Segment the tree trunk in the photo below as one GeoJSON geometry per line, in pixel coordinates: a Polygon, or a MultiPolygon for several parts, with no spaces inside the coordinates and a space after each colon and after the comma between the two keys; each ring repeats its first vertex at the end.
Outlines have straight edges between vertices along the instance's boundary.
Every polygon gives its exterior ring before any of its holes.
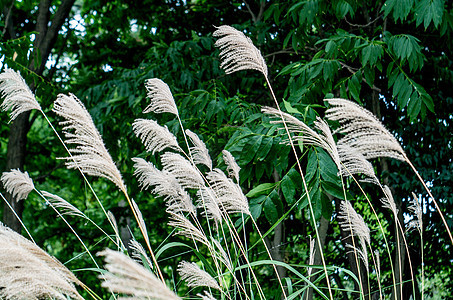
{"type": "MultiPolygon", "coordinates": [[[[64,20],[67,18],[75,0],[63,0],[57,11],[54,15],[50,26],[48,25],[49,17],[50,0],[40,1],[36,27],[37,35],[34,44],[33,54],[40,53],[40,64],[36,68],[33,59],[30,64],[29,69],[41,77],[44,70],[46,62],[55,43],[64,20]]],[[[10,128],[6,162],[6,171],[13,169],[19,169],[23,170],[25,162],[26,154],[27,134],[31,125],[29,121],[29,117],[30,113],[23,113],[15,119],[10,128]]],[[[6,199],[16,212],[14,214],[5,202],[3,214],[3,222],[9,227],[18,232],[21,230],[21,224],[15,215],[21,218],[23,210],[23,202],[18,202],[6,193],[6,199]]],[[[8,27],[10,32],[14,32],[14,28],[10,29],[13,25],[13,20],[8,19],[8,27]]],[[[29,87],[33,90],[33,86],[29,87]]]]}

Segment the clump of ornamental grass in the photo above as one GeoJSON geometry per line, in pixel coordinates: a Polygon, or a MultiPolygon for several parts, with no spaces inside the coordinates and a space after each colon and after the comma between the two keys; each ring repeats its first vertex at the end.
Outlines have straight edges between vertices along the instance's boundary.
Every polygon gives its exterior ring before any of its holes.
{"type": "MultiPolygon", "coordinates": [[[[240,168],[230,151],[222,151],[226,172],[214,167],[207,147],[197,134],[184,127],[169,86],[160,79],[155,78],[145,81],[149,102],[143,113],[173,114],[178,120],[185,145],[180,144],[177,137],[157,121],[143,118],[135,120],[131,128],[149,154],[157,156],[160,168],[143,158],[132,158],[136,175],[142,190],[149,190],[165,202],[170,226],[174,227],[175,233],[189,241],[197,255],[206,254],[205,258],[196,262],[180,261],[177,270],[181,279],[189,288],[204,289],[196,295],[201,299],[234,299],[239,295],[246,299],[257,298],[266,299],[256,268],[260,263],[272,265],[283,296],[287,298],[288,286],[284,287],[264,238],[251,214],[250,206],[239,184],[240,168]],[[243,229],[245,220],[251,220],[270,260],[265,262],[253,262],[246,240],[240,236],[234,221],[241,218],[243,229]],[[238,270],[247,270],[247,278],[238,278],[238,270]]],[[[263,74],[277,108],[263,107],[262,112],[270,116],[273,123],[282,124],[286,135],[286,143],[292,148],[308,202],[310,217],[316,237],[310,242],[309,279],[298,275],[304,285],[303,289],[292,293],[290,297],[296,297],[309,287],[313,288],[325,299],[334,299],[329,272],[322,248],[310,195],[295,146],[299,142],[306,146],[323,148],[330,156],[338,169],[338,175],[342,180],[361,175],[368,181],[381,187],[384,194],[383,205],[392,211],[396,220],[397,209],[389,189],[380,185],[370,160],[381,157],[388,157],[407,162],[422,182],[445,223],[445,219],[429,190],[395,138],[375,116],[355,103],[342,99],[325,99],[330,106],[325,116],[328,121],[337,121],[341,126],[333,132],[324,119],[317,118],[312,128],[295,117],[282,111],[270,84],[267,66],[261,52],[245,34],[224,24],[216,29],[213,36],[218,38],[215,45],[220,49],[221,66],[227,74],[243,70],[255,70],[263,74]],[[316,287],[313,273],[314,253],[320,254],[328,295],[316,287]]],[[[146,245],[146,249],[136,239],[131,242],[132,259],[125,253],[106,249],[98,254],[106,259],[105,272],[99,276],[104,287],[121,299],[180,299],[175,291],[169,288],[151,246],[146,223],[138,204],[129,195],[121,174],[105,146],[96,127],[83,103],[76,96],[60,94],[54,104],[53,111],[64,120],[59,123],[63,128],[64,140],[55,132],[70,156],[64,159],[68,168],[79,170],[92,190],[85,175],[105,178],[115,184],[126,197],[146,245]]],[[[74,285],[83,285],[69,270],[30,241],[0,225],[0,297],[8,299],[81,298],[74,285]]],[[[69,202],[54,194],[38,190],[26,172],[12,170],[3,174],[1,179],[7,191],[18,200],[27,198],[29,192],[36,191],[76,235],[95,265],[100,269],[88,248],[64,216],[68,215],[90,220],[83,212],[69,202]]],[[[384,299],[380,285],[381,271],[378,254],[374,259],[371,243],[370,231],[363,217],[355,211],[351,202],[346,199],[339,204],[338,221],[341,229],[349,234],[353,245],[346,245],[364,265],[369,272],[369,252],[373,259],[379,287],[379,298],[384,299]]],[[[0,108],[11,111],[11,120],[25,111],[38,110],[54,129],[32,93],[19,73],[7,69],[0,76],[0,91],[4,99],[0,108]]],[[[99,204],[113,229],[116,241],[110,237],[118,249],[126,249],[120,243],[119,230],[113,215],[105,211],[99,199],[99,204]]],[[[408,224],[417,229],[422,237],[422,209],[415,199],[412,209],[416,217],[408,224]]],[[[290,270],[294,268],[282,262],[277,262],[290,270]]],[[[382,230],[378,215],[370,206],[382,230]]],[[[384,240],[392,264],[389,246],[384,240]]],[[[371,297],[362,291],[360,297],[371,297]]],[[[392,274],[395,290],[396,286],[395,274],[392,274]]],[[[360,286],[364,285],[359,271],[360,286]]],[[[452,243],[451,232],[446,225],[452,243]]]]}
{"type": "Polygon", "coordinates": [[[74,299],[83,299],[77,291],[74,285],[83,285],[64,265],[41,249],[34,243],[0,223],[0,298],[5,299],[67,299],[67,297],[74,299]]]}

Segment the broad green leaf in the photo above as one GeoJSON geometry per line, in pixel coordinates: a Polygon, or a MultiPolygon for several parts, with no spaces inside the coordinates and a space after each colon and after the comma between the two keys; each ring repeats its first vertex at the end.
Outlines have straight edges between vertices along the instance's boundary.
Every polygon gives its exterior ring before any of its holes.
{"type": "Polygon", "coordinates": [[[244,147],[244,150],[240,157],[241,165],[246,165],[252,161],[256,154],[261,144],[263,137],[262,135],[252,135],[247,141],[244,147]]]}
{"type": "Polygon", "coordinates": [[[296,113],[301,114],[301,112],[292,106],[290,102],[283,100],[283,101],[285,108],[289,114],[294,114],[296,113]]]}
{"type": "Polygon", "coordinates": [[[272,224],[274,224],[279,218],[279,209],[277,204],[280,200],[278,194],[276,190],[273,190],[268,196],[267,195],[263,204],[263,209],[266,219],[272,224]]]}
{"type": "Polygon", "coordinates": [[[374,83],[375,77],[375,73],[374,68],[372,68],[367,66],[363,68],[363,74],[366,81],[369,86],[372,87],[374,83]]]}
{"type": "Polygon", "coordinates": [[[259,195],[268,194],[276,187],[277,183],[264,183],[259,185],[247,193],[246,196],[249,198],[253,198],[259,196],[259,195]]]}
{"type": "Polygon", "coordinates": [[[323,179],[332,182],[338,182],[339,178],[337,174],[338,170],[336,165],[333,161],[329,154],[322,149],[318,148],[316,148],[317,152],[318,164],[319,164],[320,174],[323,179]]]}
{"type": "Polygon", "coordinates": [[[289,175],[287,174],[282,178],[280,188],[281,186],[282,193],[286,200],[288,204],[292,204],[295,202],[296,186],[289,175]]]}
{"type": "Polygon", "coordinates": [[[349,91],[351,95],[356,101],[360,101],[361,80],[361,73],[362,72],[358,71],[348,80],[348,85],[349,91]]]}
{"type": "Polygon", "coordinates": [[[333,212],[333,206],[332,202],[329,198],[325,193],[323,193],[320,198],[320,200],[322,204],[322,209],[321,213],[324,218],[328,220],[330,220],[331,217],[333,212]]]}
{"type": "Polygon", "coordinates": [[[410,118],[411,121],[415,121],[420,111],[421,107],[422,100],[419,97],[416,91],[413,92],[412,95],[408,104],[408,114],[410,118]]]}
{"type": "Polygon", "coordinates": [[[329,182],[330,181],[322,181],[322,186],[323,190],[336,198],[344,200],[345,196],[344,197],[344,192],[341,186],[341,184],[329,182]]]}

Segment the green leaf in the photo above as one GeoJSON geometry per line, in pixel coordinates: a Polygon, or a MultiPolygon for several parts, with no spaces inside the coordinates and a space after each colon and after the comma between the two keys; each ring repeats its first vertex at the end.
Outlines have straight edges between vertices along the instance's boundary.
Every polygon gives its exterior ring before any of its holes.
{"type": "Polygon", "coordinates": [[[263,136],[263,139],[260,147],[256,155],[256,160],[260,161],[264,161],[272,148],[274,141],[273,137],[267,136],[263,136]]]}
{"type": "MultiPolygon", "coordinates": [[[[262,212],[263,208],[263,204],[262,202],[250,201],[249,206],[250,213],[254,220],[257,220],[260,216],[262,212]]],[[[266,196],[262,196],[264,200],[264,198],[266,196]]]]}
{"type": "Polygon", "coordinates": [[[321,195],[321,199],[320,200],[322,204],[322,209],[321,213],[324,218],[328,220],[330,220],[331,216],[333,212],[333,206],[332,202],[326,194],[325,193],[321,195]]]}
{"type": "Polygon", "coordinates": [[[351,5],[351,4],[346,1],[342,0],[343,1],[338,1],[335,7],[336,11],[336,15],[338,19],[338,20],[343,19],[348,13],[352,18],[354,15],[354,11],[351,5]]]}
{"type": "Polygon", "coordinates": [[[266,219],[272,224],[274,224],[279,218],[279,210],[276,203],[280,201],[278,194],[274,189],[268,196],[267,195],[263,204],[263,209],[266,219]]]}
{"type": "Polygon", "coordinates": [[[301,112],[295,108],[293,107],[292,106],[290,102],[283,100],[284,105],[286,110],[287,110],[287,112],[291,114],[295,114],[296,113],[301,114],[301,112]]]}
{"type": "Polygon", "coordinates": [[[407,34],[401,34],[390,37],[388,41],[389,47],[391,51],[397,58],[401,60],[401,63],[408,62],[410,70],[413,71],[418,69],[422,67],[424,62],[424,56],[421,52],[422,47],[419,44],[420,40],[411,35],[407,34]]]}
{"type": "Polygon", "coordinates": [[[421,0],[417,5],[415,9],[415,13],[416,25],[417,27],[423,22],[425,30],[429,27],[432,21],[436,29],[442,23],[442,19],[444,12],[444,2],[441,0],[421,0]]]}
{"type": "Polygon", "coordinates": [[[400,19],[403,20],[408,16],[414,4],[414,0],[387,0],[384,4],[381,9],[381,11],[384,11],[384,17],[387,17],[392,11],[393,13],[393,18],[396,20],[400,19]]]}
{"type": "Polygon", "coordinates": [[[330,181],[322,181],[322,186],[323,190],[336,198],[344,200],[345,196],[344,197],[344,192],[341,186],[341,184],[329,182],[330,181]]]}
{"type": "Polygon", "coordinates": [[[381,45],[376,45],[378,44],[371,43],[364,47],[361,52],[362,58],[362,65],[366,65],[369,64],[370,66],[374,66],[381,57],[383,53],[383,49],[381,45]]]}
{"type": "Polygon", "coordinates": [[[328,57],[336,57],[338,50],[338,46],[333,40],[329,40],[326,45],[325,47],[325,51],[328,57]]]}
{"type": "Polygon", "coordinates": [[[286,200],[288,204],[292,204],[295,202],[296,186],[294,182],[292,181],[291,177],[287,174],[282,178],[281,183],[281,187],[282,193],[286,200]]]}
{"type": "Polygon", "coordinates": [[[249,198],[253,198],[259,196],[259,195],[268,194],[275,188],[278,183],[264,183],[259,185],[247,193],[246,196],[249,198]]]}
{"type": "Polygon", "coordinates": [[[412,94],[412,95],[408,104],[408,114],[409,116],[411,121],[415,121],[420,111],[422,102],[418,95],[416,91],[415,90],[412,94]]]}
{"type": "Polygon", "coordinates": [[[368,85],[371,87],[373,86],[375,78],[375,73],[374,69],[369,67],[365,67],[363,70],[363,74],[368,85]]]}
{"type": "Polygon", "coordinates": [[[261,144],[263,137],[262,135],[252,135],[247,141],[244,147],[244,151],[242,155],[240,157],[241,165],[246,165],[252,161],[256,154],[261,144]]]}
{"type": "Polygon", "coordinates": [[[358,71],[348,80],[348,85],[349,91],[351,95],[356,101],[360,101],[361,80],[361,73],[362,72],[358,71]]]}

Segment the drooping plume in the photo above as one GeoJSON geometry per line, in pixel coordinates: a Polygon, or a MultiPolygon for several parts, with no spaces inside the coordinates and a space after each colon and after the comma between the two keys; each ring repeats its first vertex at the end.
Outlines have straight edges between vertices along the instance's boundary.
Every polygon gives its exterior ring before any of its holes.
{"type": "Polygon", "coordinates": [[[268,107],[263,107],[262,110],[263,113],[271,116],[274,120],[270,122],[276,124],[285,123],[289,131],[294,134],[293,141],[301,141],[306,144],[323,148],[329,154],[339,170],[341,170],[341,165],[338,152],[337,147],[329,127],[323,120],[318,117],[314,124],[315,128],[319,130],[321,133],[316,132],[303,122],[291,115],[274,108],[268,107]]]}
{"type": "Polygon", "coordinates": [[[396,218],[397,214],[398,214],[398,210],[391,191],[389,187],[387,185],[383,185],[383,190],[385,197],[384,197],[379,200],[383,203],[383,207],[390,209],[396,218]]]}
{"type": "Polygon", "coordinates": [[[218,26],[217,29],[212,35],[219,38],[214,45],[220,49],[221,66],[227,74],[242,70],[256,70],[262,73],[267,79],[268,75],[268,69],[259,49],[255,46],[249,37],[245,36],[245,34],[230,26],[226,25],[218,26]]]}
{"type": "Polygon", "coordinates": [[[105,257],[106,265],[105,267],[108,272],[99,277],[104,280],[102,286],[114,292],[123,295],[117,299],[149,299],[170,300],[181,299],[176,295],[151,272],[121,252],[120,252],[107,249],[97,254],[105,257]]]}
{"type": "Polygon", "coordinates": [[[197,294],[198,298],[199,296],[201,300],[216,300],[208,291],[204,291],[204,295],[199,293],[197,294]]]}
{"type": "Polygon", "coordinates": [[[235,213],[239,212],[244,213],[250,215],[250,213],[247,199],[243,193],[240,186],[234,182],[229,178],[219,169],[215,169],[207,174],[207,178],[218,202],[218,206],[223,210],[228,213],[235,213]]]}
{"type": "Polygon", "coordinates": [[[358,252],[366,267],[368,270],[368,258],[367,245],[370,245],[370,230],[363,219],[361,215],[356,212],[349,201],[342,201],[340,205],[340,211],[338,217],[340,219],[339,223],[341,227],[344,231],[349,232],[352,238],[357,237],[360,243],[361,249],[350,244],[349,247],[358,252]]]}
{"type": "Polygon", "coordinates": [[[176,153],[166,152],[161,157],[161,161],[163,166],[163,170],[173,175],[177,180],[180,185],[185,188],[192,189],[197,189],[204,185],[204,181],[197,169],[186,159],[182,156],[176,153]]]}
{"type": "Polygon", "coordinates": [[[74,284],[80,284],[80,282],[65,266],[42,250],[36,245],[19,234],[8,228],[0,223],[0,299],[67,299],[68,296],[74,299],[83,299],[76,290],[74,284]]]}
{"type": "Polygon", "coordinates": [[[167,204],[168,210],[174,213],[185,212],[194,213],[194,208],[189,194],[184,190],[175,177],[171,173],[157,169],[153,164],[140,158],[133,158],[135,171],[134,174],[138,179],[140,184],[143,189],[153,188],[151,192],[160,196],[163,197],[167,204]]]}
{"type": "Polygon", "coordinates": [[[343,176],[347,177],[359,174],[366,176],[365,181],[373,183],[379,186],[379,182],[375,174],[374,169],[372,165],[357,149],[353,148],[348,145],[344,144],[339,144],[337,147],[341,166],[339,174],[343,176]]]}
{"type": "Polygon", "coordinates": [[[190,149],[191,153],[193,157],[193,162],[196,164],[202,164],[206,166],[211,170],[212,170],[212,161],[207,148],[205,144],[196,134],[191,131],[187,129],[186,128],[185,132],[188,137],[193,145],[190,149]]]}
{"type": "Polygon", "coordinates": [[[92,120],[90,115],[81,101],[73,94],[66,95],[60,94],[54,104],[53,112],[66,120],[59,123],[64,126],[63,128],[66,139],[66,144],[73,144],[77,146],[69,150],[72,156],[65,158],[67,167],[70,168],[79,168],[84,173],[88,175],[106,178],[115,184],[126,194],[126,189],[120,173],[112,159],[103,142],[102,138],[92,120]]]}
{"type": "Polygon", "coordinates": [[[235,178],[236,182],[239,183],[239,173],[241,168],[240,168],[232,154],[228,151],[227,150],[223,150],[222,152],[223,156],[223,159],[227,167],[228,175],[231,177],[235,178]]]}
{"type": "Polygon", "coordinates": [[[135,134],[142,142],[145,146],[147,151],[153,154],[156,152],[160,152],[166,148],[170,148],[175,150],[180,151],[180,148],[177,141],[176,137],[169,131],[167,127],[160,126],[157,122],[153,120],[143,119],[136,119],[132,125],[135,134]]]}
{"type": "Polygon", "coordinates": [[[199,242],[209,247],[210,245],[206,235],[197,228],[186,218],[180,214],[176,214],[169,211],[171,221],[167,224],[174,227],[180,230],[176,233],[199,242]]]}
{"type": "Polygon", "coordinates": [[[17,201],[22,200],[27,198],[29,193],[34,190],[34,185],[32,179],[29,177],[28,172],[23,172],[18,169],[14,169],[8,172],[4,172],[1,177],[1,180],[7,192],[11,194],[17,201]]]}
{"type": "Polygon", "coordinates": [[[34,109],[38,110],[42,112],[42,110],[34,95],[20,74],[20,73],[8,68],[6,68],[0,75],[0,91],[1,95],[5,98],[0,108],[4,111],[11,110],[11,116],[10,114],[11,121],[15,119],[18,115],[24,112],[29,111],[34,109]]]}
{"type": "Polygon", "coordinates": [[[55,209],[59,209],[59,212],[63,215],[68,215],[77,216],[85,219],[89,218],[81,211],[69,202],[58,196],[53,194],[46,191],[41,191],[42,195],[53,205],[55,209]]]}
{"type": "Polygon", "coordinates": [[[129,244],[130,248],[132,251],[132,257],[138,262],[142,262],[142,260],[145,260],[149,267],[153,266],[153,264],[151,261],[142,245],[140,243],[133,239],[134,240],[131,240],[129,244]]]}
{"type": "Polygon", "coordinates": [[[178,110],[171,92],[167,84],[161,80],[156,78],[146,80],[145,85],[148,92],[148,98],[150,99],[151,103],[145,108],[143,112],[146,113],[152,112],[157,113],[162,113],[167,112],[178,116],[178,110]]]}
{"type": "Polygon", "coordinates": [[[214,278],[208,273],[200,268],[196,263],[192,262],[192,263],[185,261],[181,261],[178,266],[178,271],[180,275],[182,280],[186,282],[189,287],[210,287],[219,290],[221,290],[220,286],[214,278]]]}
{"type": "Polygon", "coordinates": [[[222,215],[221,211],[219,207],[218,201],[214,192],[210,187],[204,187],[199,189],[197,193],[198,198],[197,202],[197,206],[201,211],[208,219],[212,219],[219,223],[222,219],[222,215]]]}
{"type": "Polygon", "coordinates": [[[371,159],[379,157],[389,157],[404,161],[406,160],[406,156],[402,148],[396,139],[372,113],[351,101],[343,99],[334,98],[325,100],[331,107],[326,112],[326,118],[333,121],[339,121],[340,127],[337,131],[346,135],[338,141],[338,145],[345,144],[356,149],[367,159],[371,159]]]}
{"type": "Polygon", "coordinates": [[[419,232],[421,235],[423,231],[423,213],[421,205],[418,198],[415,194],[416,193],[412,193],[412,197],[411,204],[408,209],[413,213],[413,218],[407,225],[408,229],[412,229],[416,228],[419,232]]]}

